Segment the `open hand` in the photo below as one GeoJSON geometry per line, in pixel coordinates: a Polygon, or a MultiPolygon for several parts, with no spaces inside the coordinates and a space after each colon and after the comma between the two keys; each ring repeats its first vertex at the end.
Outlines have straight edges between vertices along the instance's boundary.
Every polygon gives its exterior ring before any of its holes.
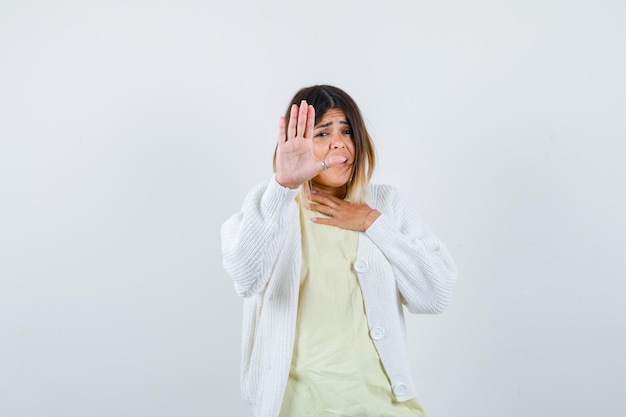
{"type": "Polygon", "coordinates": [[[357,204],[348,202],[338,198],[329,193],[316,189],[312,189],[310,197],[311,203],[309,203],[307,208],[329,216],[328,218],[324,217],[317,217],[310,219],[314,222],[320,224],[332,225],[343,229],[359,231],[364,231],[382,214],[376,210],[372,209],[365,203],[357,204]]]}
{"type": "Polygon", "coordinates": [[[285,118],[281,117],[279,128],[279,136],[276,154],[276,180],[283,186],[294,189],[318,175],[321,171],[335,166],[345,161],[344,157],[336,156],[323,161],[316,159],[312,152],[313,146],[312,141],[314,133],[315,117],[315,110],[304,99],[299,107],[295,104],[291,106],[289,123],[287,127],[285,118]]]}

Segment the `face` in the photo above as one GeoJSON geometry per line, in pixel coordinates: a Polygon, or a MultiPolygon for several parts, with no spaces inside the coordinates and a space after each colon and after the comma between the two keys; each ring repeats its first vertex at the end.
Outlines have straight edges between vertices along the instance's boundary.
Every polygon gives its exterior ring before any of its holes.
{"type": "Polygon", "coordinates": [[[343,189],[345,195],[346,185],[352,176],[355,153],[355,147],[353,138],[352,129],[348,122],[344,112],[340,109],[329,109],[320,119],[315,127],[313,141],[313,153],[316,158],[321,161],[333,156],[339,155],[345,157],[346,162],[323,171],[312,179],[313,184],[328,191],[334,192],[343,189]]]}

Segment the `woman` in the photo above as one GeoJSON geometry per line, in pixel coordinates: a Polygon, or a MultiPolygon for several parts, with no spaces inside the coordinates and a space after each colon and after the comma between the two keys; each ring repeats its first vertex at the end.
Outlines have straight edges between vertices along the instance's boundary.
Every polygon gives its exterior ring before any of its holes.
{"type": "Polygon", "coordinates": [[[255,407],[255,416],[272,417],[327,416],[424,416],[410,373],[402,304],[412,313],[441,313],[448,304],[456,277],[455,265],[446,249],[392,187],[369,184],[375,162],[373,146],[356,103],[343,91],[333,86],[322,85],[302,89],[293,98],[285,116],[280,121],[279,136],[274,158],[275,175],[249,192],[241,211],[225,222],[222,228],[222,248],[225,268],[232,277],[238,294],[244,298],[241,382],[244,399],[255,407]]]}

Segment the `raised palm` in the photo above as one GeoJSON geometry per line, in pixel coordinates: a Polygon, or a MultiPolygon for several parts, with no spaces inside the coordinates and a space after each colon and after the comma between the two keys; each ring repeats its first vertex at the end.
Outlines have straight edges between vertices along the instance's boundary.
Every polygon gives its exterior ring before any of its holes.
{"type": "Polygon", "coordinates": [[[316,158],[313,153],[313,143],[315,116],[315,110],[304,99],[299,107],[294,103],[290,110],[290,118],[288,127],[283,116],[280,121],[279,136],[276,154],[276,180],[282,185],[293,189],[316,176],[323,170],[334,166],[344,161],[344,157],[335,157],[329,160],[322,161],[316,158]]]}

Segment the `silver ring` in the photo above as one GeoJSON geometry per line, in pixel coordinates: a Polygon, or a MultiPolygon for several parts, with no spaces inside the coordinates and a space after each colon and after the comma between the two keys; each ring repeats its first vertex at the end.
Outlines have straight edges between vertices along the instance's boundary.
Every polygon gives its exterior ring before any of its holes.
{"type": "Polygon", "coordinates": [[[328,168],[327,164],[326,164],[325,160],[322,160],[321,163],[323,170],[327,170],[328,168]]]}
{"type": "Polygon", "coordinates": [[[331,219],[332,218],[333,208],[331,207],[328,215],[331,219]]]}

